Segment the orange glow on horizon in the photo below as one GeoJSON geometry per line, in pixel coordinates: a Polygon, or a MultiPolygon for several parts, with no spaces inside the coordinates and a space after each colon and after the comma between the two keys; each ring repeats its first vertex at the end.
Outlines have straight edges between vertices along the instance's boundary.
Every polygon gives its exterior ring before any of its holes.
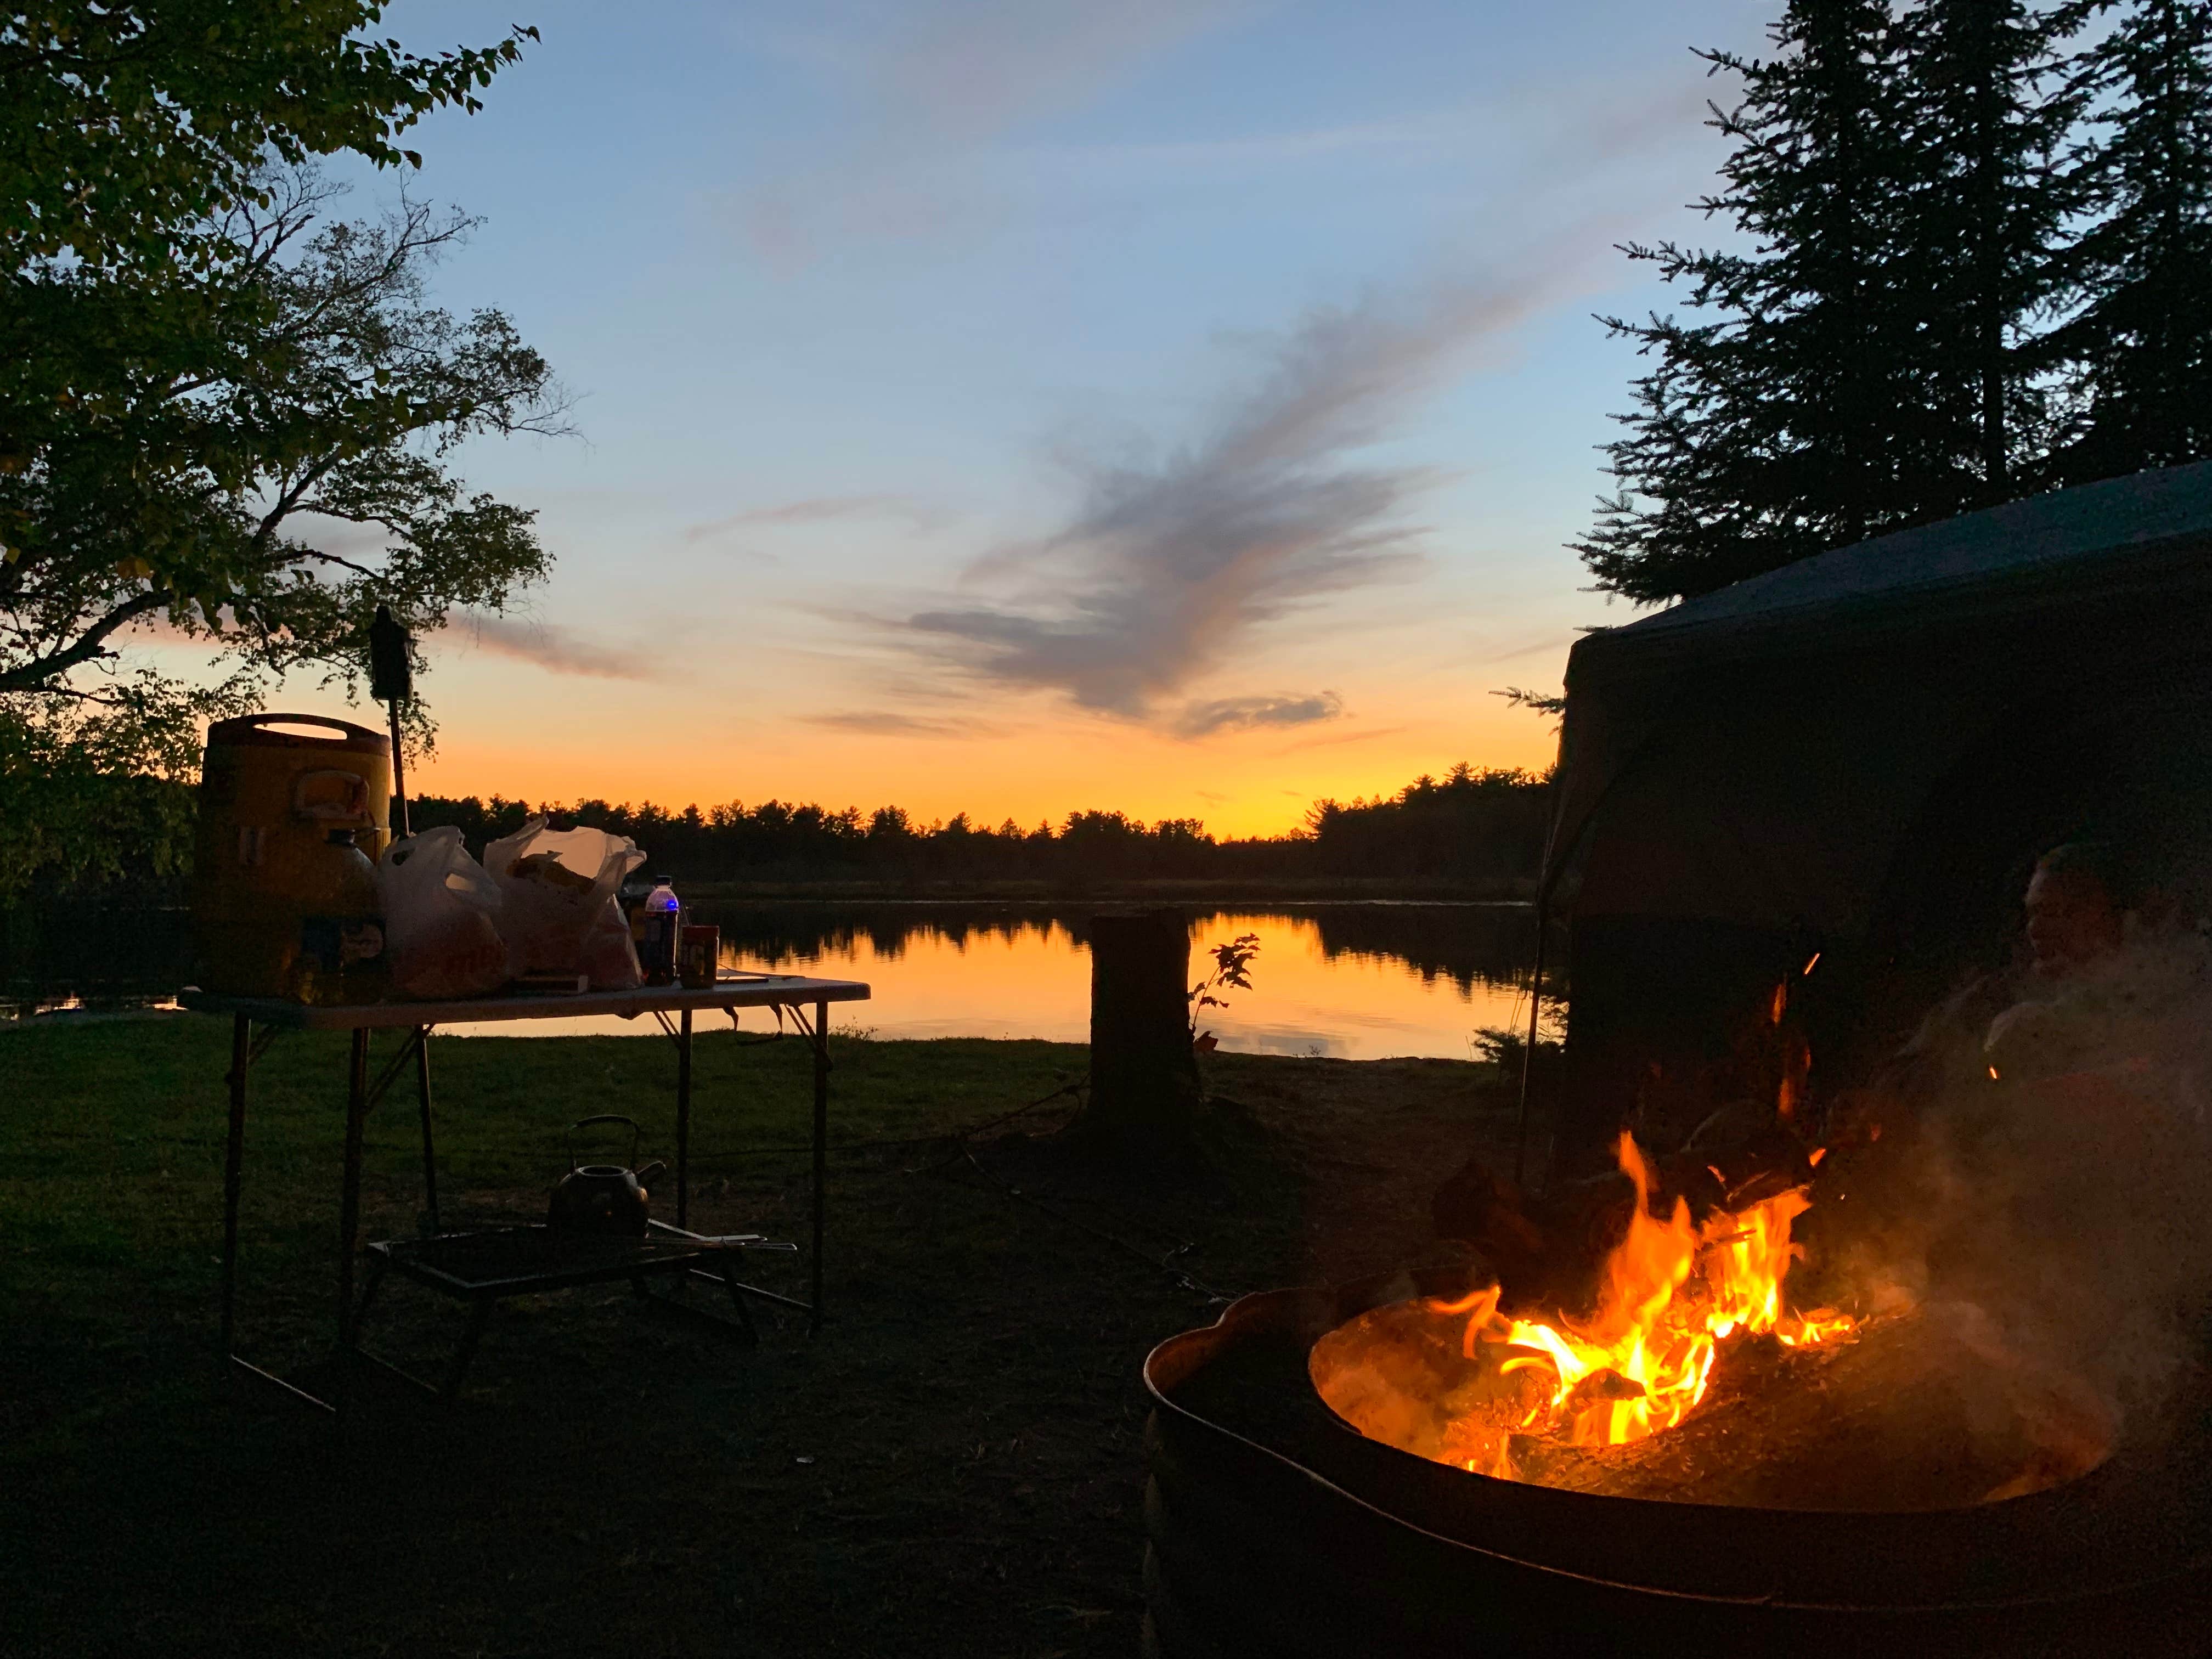
{"type": "Polygon", "coordinates": [[[775,799],[872,809],[898,805],[922,825],[965,811],[976,824],[1059,823],[1074,811],[1120,811],[1146,821],[1196,817],[1217,836],[1276,836],[1299,828],[1312,801],[1394,794],[1419,775],[1442,775],[1454,762],[1540,770],[1553,762],[1557,739],[1540,722],[1522,720],[1455,743],[1448,732],[1382,733],[1365,742],[1275,740],[1200,746],[1140,730],[1088,723],[975,739],[896,739],[845,733],[783,732],[754,748],[726,740],[703,753],[678,741],[621,739],[605,747],[537,746],[485,740],[447,724],[434,758],[410,770],[410,788],[439,795],[499,795],[539,803],[594,799],[674,807],[775,799]]]}

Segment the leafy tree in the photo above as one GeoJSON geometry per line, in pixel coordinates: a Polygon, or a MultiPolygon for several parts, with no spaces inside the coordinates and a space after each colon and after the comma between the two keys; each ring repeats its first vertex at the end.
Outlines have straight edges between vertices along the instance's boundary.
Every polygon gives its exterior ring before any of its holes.
{"type": "MultiPolygon", "coordinates": [[[[318,223],[329,196],[307,175],[270,179],[267,209],[249,202],[227,216],[222,232],[249,257],[192,284],[190,307],[177,306],[161,354],[97,360],[34,430],[30,456],[0,478],[0,695],[16,720],[70,726],[90,715],[131,720],[147,734],[149,764],[199,715],[250,702],[274,678],[306,667],[351,687],[369,617],[380,599],[418,629],[439,626],[454,605],[496,606],[548,568],[528,511],[465,493],[439,457],[473,433],[556,429],[560,408],[547,366],[495,310],[460,321],[422,302],[425,270],[469,225],[410,204],[382,224],[318,223]],[[127,696],[117,688],[115,643],[135,627],[154,624],[206,644],[235,671],[215,690],[138,676],[127,696]]],[[[46,317],[64,334],[130,295],[103,275],[60,266],[17,287],[13,323],[34,330],[46,317]]]]}
{"type": "Polygon", "coordinates": [[[94,809],[63,857],[42,796],[96,801],[102,779],[188,772],[205,718],[251,707],[278,675],[305,668],[350,687],[366,619],[381,599],[417,629],[437,626],[455,605],[497,607],[547,566],[526,512],[465,491],[440,459],[465,435],[556,428],[560,404],[545,365],[496,311],[459,321],[422,302],[423,272],[469,227],[410,202],[380,225],[327,222],[331,195],[302,162],[349,150],[383,165],[420,161],[396,141],[423,112],[447,104],[475,110],[474,91],[517,56],[526,29],[492,46],[422,57],[361,35],[384,8],[352,0],[116,0],[36,6],[0,17],[0,898],[29,875],[106,868],[94,809]],[[149,626],[206,644],[215,670],[181,679],[122,664],[118,647],[149,626]]]}
{"type": "Polygon", "coordinates": [[[1914,178],[1894,64],[1895,40],[1885,0],[1791,0],[1770,31],[1775,54],[1758,59],[1718,51],[1699,52],[1714,70],[1739,76],[1744,96],[1729,110],[1711,104],[1711,124],[1735,143],[1721,170],[1723,189],[1695,205],[1737,232],[1732,250],[1691,250],[1670,242],[1624,250],[1685,289],[1698,321],[1601,319],[1655,363],[1634,386],[1637,408],[1620,418],[1627,433],[1606,447],[1619,491],[1600,503],[1600,523],[1577,547],[1601,587],[1644,603],[1695,594],[1923,515],[1930,464],[1903,410],[1912,402],[1917,343],[1900,294],[1899,207],[1914,178]]]}
{"type": "Polygon", "coordinates": [[[2069,276],[2088,297],[2081,310],[2052,335],[2053,353],[2069,365],[2076,410],[2055,459],[2059,482],[2083,482],[2212,457],[2212,9],[2196,0],[2142,0],[2087,53],[2081,88],[2102,102],[2100,140],[2088,146],[2081,175],[2099,216],[2067,257],[2069,276]]]}
{"type": "Polygon", "coordinates": [[[364,38],[386,8],[374,0],[34,0],[0,16],[0,269],[13,272],[66,253],[80,264],[160,270],[182,260],[205,269],[235,254],[222,236],[225,216],[248,198],[270,156],[295,166],[312,156],[353,151],[383,167],[420,161],[395,141],[425,112],[448,105],[477,110],[475,94],[537,31],[521,27],[495,46],[418,57],[392,40],[364,38]]]}

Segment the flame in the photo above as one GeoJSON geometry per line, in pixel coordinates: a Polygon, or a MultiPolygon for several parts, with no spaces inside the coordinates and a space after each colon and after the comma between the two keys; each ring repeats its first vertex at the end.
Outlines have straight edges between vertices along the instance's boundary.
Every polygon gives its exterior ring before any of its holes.
{"type": "Polygon", "coordinates": [[[1787,1310],[1782,1290],[1790,1266],[1802,1252],[1790,1239],[1791,1223],[1811,1205],[1802,1188],[1786,1191],[1735,1212],[1717,1212],[1701,1226],[1692,1222],[1686,1200],[1679,1197],[1664,1217],[1651,1209],[1651,1170],[1631,1135],[1623,1133],[1618,1146],[1619,1164],[1634,1185],[1636,1198],[1626,1236],[1605,1260],[1596,1309],[1587,1319],[1547,1322],[1508,1318],[1498,1312],[1495,1286],[1452,1303],[1430,1301],[1431,1313],[1468,1316],[1462,1352],[1474,1358],[1483,1343],[1501,1346],[1498,1377],[1528,1371],[1543,1388],[1516,1429],[1502,1430],[1490,1419],[1455,1423],[1453,1461],[1471,1470],[1517,1479],[1508,1443],[1514,1433],[1574,1446],[1626,1443],[1673,1427],[1704,1399],[1721,1342],[1742,1333],[1771,1333],[1787,1346],[1803,1346],[1846,1336],[1855,1328],[1851,1318],[1826,1307],[1801,1316],[1787,1310]]]}

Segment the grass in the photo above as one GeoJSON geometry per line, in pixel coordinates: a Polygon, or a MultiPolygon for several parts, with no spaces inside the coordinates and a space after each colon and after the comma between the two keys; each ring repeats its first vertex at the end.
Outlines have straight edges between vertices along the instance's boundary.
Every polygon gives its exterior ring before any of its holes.
{"type": "MultiPolygon", "coordinates": [[[[1016,1129],[1053,1127],[1065,1099],[972,1139],[958,1133],[1082,1077],[1081,1047],[969,1040],[836,1043],[826,1330],[778,1315],[756,1349],[633,1306],[626,1291],[578,1291],[501,1306],[459,1404],[443,1413],[371,1389],[353,1436],[226,1383],[215,1354],[227,1024],[180,1018],[0,1033],[0,1653],[998,1655],[1130,1654],[1140,1609],[1143,1353],[1218,1311],[1207,1294],[1373,1270],[1425,1249],[1426,1194],[1474,1146],[1503,1140],[1510,1115],[1486,1068],[1438,1060],[1366,1063],[1217,1055],[1212,1086],[1241,1105],[1236,1162],[1211,1186],[1158,1190],[1091,1176],[1016,1129]]],[[[671,1150],[674,1059],[658,1038],[436,1040],[441,1191],[448,1218],[535,1218],[564,1163],[562,1126],[592,1111],[625,1111],[644,1125],[646,1158],[671,1150]]],[[[314,1365],[331,1330],[343,1039],[283,1036],[254,1070],[245,1199],[240,1346],[274,1370],[314,1365]]],[[[799,1042],[747,1047],[720,1035],[697,1043],[693,1224],[805,1237],[806,1115],[808,1056],[799,1042]]],[[[412,1233],[421,1203],[413,1098],[403,1084],[369,1121],[364,1234],[412,1233]]],[[[364,1340],[428,1365],[459,1331],[458,1306],[399,1283],[387,1285],[364,1340]]],[[[801,1291],[804,1269],[786,1259],[757,1275],[801,1291]]]]}

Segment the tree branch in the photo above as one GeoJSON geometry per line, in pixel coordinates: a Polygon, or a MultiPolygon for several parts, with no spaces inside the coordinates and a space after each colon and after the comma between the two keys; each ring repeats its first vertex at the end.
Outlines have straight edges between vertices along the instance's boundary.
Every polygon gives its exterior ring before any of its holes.
{"type": "Polygon", "coordinates": [[[0,670],[0,693],[52,689],[45,684],[89,661],[112,654],[105,647],[105,641],[118,629],[141,617],[167,608],[175,597],[167,590],[155,587],[116,608],[83,633],[75,642],[52,653],[0,670]]]}

